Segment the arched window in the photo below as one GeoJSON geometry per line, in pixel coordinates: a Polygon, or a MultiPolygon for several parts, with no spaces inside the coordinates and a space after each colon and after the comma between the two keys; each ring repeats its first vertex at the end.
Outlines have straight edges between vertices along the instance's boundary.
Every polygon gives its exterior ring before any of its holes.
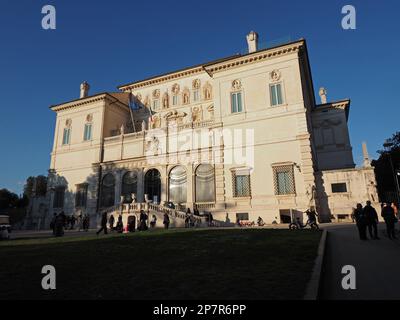
{"type": "Polygon", "coordinates": [[[132,193],[137,194],[137,173],[133,171],[134,172],[129,172],[125,173],[122,179],[122,190],[121,195],[124,196],[124,202],[127,203],[131,203],[133,199],[132,198],[132,193]]]}
{"type": "Polygon", "coordinates": [[[147,171],[145,175],[144,184],[144,193],[148,195],[149,199],[156,203],[159,203],[161,199],[161,176],[160,172],[156,169],[150,169],[152,170],[147,171]]]}
{"type": "Polygon", "coordinates": [[[205,202],[215,202],[215,179],[214,166],[207,164],[202,164],[197,167],[195,177],[195,186],[196,202],[200,203],[205,202]]]}
{"type": "Polygon", "coordinates": [[[102,182],[101,191],[101,205],[104,209],[106,207],[110,207],[114,206],[115,202],[115,179],[113,175],[114,174],[108,173],[110,174],[105,175],[102,182]]]}
{"type": "Polygon", "coordinates": [[[185,167],[181,166],[176,166],[170,171],[169,178],[169,201],[174,202],[172,203],[182,204],[187,202],[187,173],[185,167]]]}

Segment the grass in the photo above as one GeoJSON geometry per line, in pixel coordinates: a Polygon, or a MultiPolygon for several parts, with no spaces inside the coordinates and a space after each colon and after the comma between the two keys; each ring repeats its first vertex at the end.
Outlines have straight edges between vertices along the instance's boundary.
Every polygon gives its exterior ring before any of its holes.
{"type": "Polygon", "coordinates": [[[302,299],[311,273],[321,234],[309,231],[292,232],[288,230],[238,229],[226,229],[228,230],[160,231],[110,236],[97,238],[91,235],[80,238],[57,238],[10,241],[0,243],[0,299],[138,299],[142,300],[191,299],[302,299]],[[57,291],[44,291],[41,287],[42,274],[41,270],[44,265],[54,265],[57,272],[57,291]]]}

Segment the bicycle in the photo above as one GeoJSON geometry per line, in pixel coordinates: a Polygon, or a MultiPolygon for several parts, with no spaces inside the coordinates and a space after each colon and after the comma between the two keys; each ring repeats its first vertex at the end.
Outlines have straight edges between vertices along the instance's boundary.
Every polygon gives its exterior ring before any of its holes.
{"type": "Polygon", "coordinates": [[[289,229],[292,230],[302,230],[307,228],[307,226],[309,226],[311,230],[318,231],[320,230],[318,225],[316,221],[311,221],[310,223],[309,219],[304,226],[299,220],[299,217],[296,222],[289,225],[289,229]]]}

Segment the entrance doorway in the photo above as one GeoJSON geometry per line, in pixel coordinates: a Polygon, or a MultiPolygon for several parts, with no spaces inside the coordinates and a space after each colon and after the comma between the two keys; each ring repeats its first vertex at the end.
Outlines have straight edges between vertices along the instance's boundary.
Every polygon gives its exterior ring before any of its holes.
{"type": "Polygon", "coordinates": [[[161,176],[160,172],[156,169],[151,169],[145,174],[144,193],[148,194],[149,200],[151,200],[155,203],[160,203],[161,195],[161,176]]]}

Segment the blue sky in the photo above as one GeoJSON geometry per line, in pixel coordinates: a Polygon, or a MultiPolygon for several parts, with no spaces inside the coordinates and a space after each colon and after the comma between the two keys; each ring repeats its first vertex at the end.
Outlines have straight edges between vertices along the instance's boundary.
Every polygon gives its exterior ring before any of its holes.
{"type": "Polygon", "coordinates": [[[361,142],[367,141],[371,155],[375,156],[384,139],[399,129],[400,43],[400,5],[398,0],[300,1],[209,1],[131,1],[125,0],[103,1],[88,0],[84,1],[66,0],[61,1],[1,0],[0,9],[0,188],[5,187],[19,193],[28,175],[46,174],[49,166],[53,137],[55,115],[48,109],[50,105],[74,99],[79,96],[79,85],[84,79],[91,84],[91,93],[116,90],[116,86],[165,72],[241,52],[246,48],[245,35],[251,30],[258,31],[263,42],[289,37],[294,40],[302,37],[307,39],[315,90],[324,85],[328,90],[328,100],[351,98],[350,129],[355,161],[361,163],[361,142]],[[41,29],[41,8],[47,4],[54,5],[57,11],[57,29],[52,32],[41,29]],[[343,30],[341,26],[341,9],[346,3],[355,6],[357,13],[357,30],[343,30]]]}

